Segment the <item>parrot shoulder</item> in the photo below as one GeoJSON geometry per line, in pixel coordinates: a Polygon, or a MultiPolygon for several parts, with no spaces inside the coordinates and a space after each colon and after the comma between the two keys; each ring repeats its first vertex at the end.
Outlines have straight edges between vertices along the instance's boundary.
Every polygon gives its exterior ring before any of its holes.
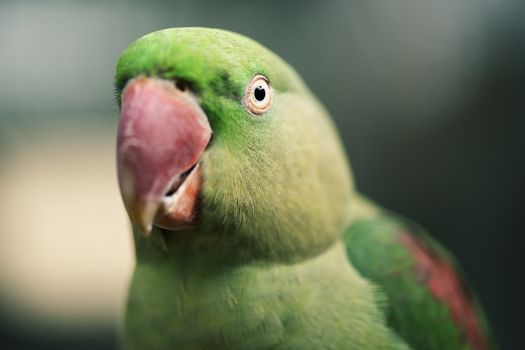
{"type": "Polygon", "coordinates": [[[361,211],[345,232],[344,239],[348,257],[351,263],[362,276],[379,287],[386,297],[385,312],[389,326],[414,349],[490,349],[494,347],[483,311],[476,297],[470,289],[462,276],[461,268],[452,255],[433,239],[418,225],[397,215],[377,209],[373,212],[373,204],[362,201],[361,211]]]}

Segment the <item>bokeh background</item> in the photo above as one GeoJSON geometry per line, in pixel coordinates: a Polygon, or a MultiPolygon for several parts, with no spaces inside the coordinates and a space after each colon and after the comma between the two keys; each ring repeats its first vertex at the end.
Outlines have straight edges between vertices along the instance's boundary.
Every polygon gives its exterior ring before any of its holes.
{"type": "Polygon", "coordinates": [[[131,40],[154,30],[177,26],[215,26],[246,34],[274,50],[295,67],[333,115],[347,147],[359,189],[378,202],[423,224],[458,256],[486,308],[503,349],[520,348],[523,298],[523,217],[525,194],[525,2],[520,0],[481,0],[227,1],[199,0],[155,2],[133,1],[0,1],[0,348],[5,349],[117,349],[119,322],[133,260],[127,221],[117,190],[114,157],[115,132],[118,115],[113,99],[112,79],[116,60],[131,40]]]}

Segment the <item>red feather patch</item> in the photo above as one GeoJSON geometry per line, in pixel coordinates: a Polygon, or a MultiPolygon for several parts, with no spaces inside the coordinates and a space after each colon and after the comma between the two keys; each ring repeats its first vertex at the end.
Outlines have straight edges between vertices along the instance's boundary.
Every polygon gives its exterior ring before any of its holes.
{"type": "Polygon", "coordinates": [[[474,305],[470,294],[463,281],[449,261],[432,250],[420,239],[408,233],[401,233],[400,238],[401,243],[408,248],[415,258],[416,270],[420,283],[426,284],[434,297],[440,302],[446,305],[449,309],[452,319],[461,331],[464,341],[468,343],[473,349],[480,350],[488,350],[489,346],[486,338],[481,329],[474,305]]]}

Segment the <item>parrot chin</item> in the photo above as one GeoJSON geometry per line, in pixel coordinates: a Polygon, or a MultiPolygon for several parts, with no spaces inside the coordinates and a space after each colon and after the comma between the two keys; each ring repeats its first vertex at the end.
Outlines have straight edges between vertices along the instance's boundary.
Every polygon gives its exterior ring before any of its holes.
{"type": "Polygon", "coordinates": [[[195,225],[202,179],[200,160],[211,139],[212,131],[207,118],[185,82],[179,80],[171,81],[147,77],[138,77],[129,81],[123,91],[117,143],[117,164],[120,190],[127,211],[132,222],[139,227],[143,235],[148,236],[154,225],[172,231],[190,228],[195,225]]]}

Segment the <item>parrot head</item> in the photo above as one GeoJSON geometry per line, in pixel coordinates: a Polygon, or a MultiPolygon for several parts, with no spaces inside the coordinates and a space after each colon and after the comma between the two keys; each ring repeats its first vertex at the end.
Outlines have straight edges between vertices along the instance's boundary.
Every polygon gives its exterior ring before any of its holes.
{"type": "Polygon", "coordinates": [[[353,187],[350,170],[338,136],[327,113],[292,68],[272,52],[248,38],[228,31],[203,28],[172,28],[151,33],[132,43],[119,59],[116,71],[116,93],[120,108],[117,147],[117,165],[120,190],[126,209],[135,228],[137,240],[146,240],[153,232],[162,236],[170,250],[176,251],[197,249],[221,257],[252,259],[276,259],[287,260],[307,257],[324,250],[339,238],[347,222],[353,187]]]}

